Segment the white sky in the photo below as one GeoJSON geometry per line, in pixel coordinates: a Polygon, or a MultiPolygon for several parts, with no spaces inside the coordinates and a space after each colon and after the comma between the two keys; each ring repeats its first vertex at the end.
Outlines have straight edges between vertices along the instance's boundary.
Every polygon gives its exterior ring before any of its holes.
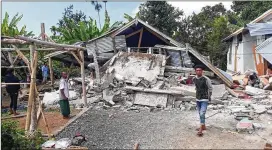
{"type": "MultiPolygon", "coordinates": [[[[192,14],[193,12],[198,13],[201,11],[201,8],[207,6],[207,5],[212,6],[213,6],[220,3],[220,2],[224,5],[227,10],[231,9],[231,7],[232,1],[223,1],[225,2],[219,1],[194,1],[190,2],[186,1],[178,2],[169,1],[170,4],[175,7],[178,7],[179,9],[184,11],[184,15],[187,16],[192,14]]],[[[132,11],[132,15],[135,16],[135,15],[139,10],[139,8],[137,7],[132,11]]]]}

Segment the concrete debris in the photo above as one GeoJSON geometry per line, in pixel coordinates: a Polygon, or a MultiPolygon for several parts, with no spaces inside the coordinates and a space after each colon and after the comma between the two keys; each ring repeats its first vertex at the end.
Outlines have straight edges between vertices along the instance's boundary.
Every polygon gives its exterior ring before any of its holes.
{"type": "Polygon", "coordinates": [[[253,123],[254,130],[255,129],[264,129],[265,128],[264,124],[260,123],[253,123]]]}
{"type": "Polygon", "coordinates": [[[269,110],[268,109],[267,114],[272,115],[272,110],[269,110]]]}
{"type": "Polygon", "coordinates": [[[255,95],[253,96],[258,95],[264,95],[265,94],[265,90],[264,90],[250,86],[246,86],[245,89],[245,93],[246,93],[250,95],[255,95]]]}
{"type": "Polygon", "coordinates": [[[137,92],[135,96],[135,99],[134,104],[137,104],[147,106],[152,106],[163,105],[161,106],[166,107],[167,99],[167,94],[159,94],[151,93],[137,92]]]}

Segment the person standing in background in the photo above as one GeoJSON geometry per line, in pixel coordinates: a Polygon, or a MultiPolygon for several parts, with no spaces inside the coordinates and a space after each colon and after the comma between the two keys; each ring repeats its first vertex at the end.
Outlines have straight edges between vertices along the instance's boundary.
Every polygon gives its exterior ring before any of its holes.
{"type": "Polygon", "coordinates": [[[200,65],[197,65],[193,68],[195,68],[196,75],[193,79],[196,89],[196,97],[197,107],[200,118],[200,128],[197,129],[198,133],[197,134],[198,136],[202,136],[203,134],[203,130],[206,130],[205,121],[205,116],[208,104],[208,100],[209,102],[211,99],[212,91],[212,87],[211,80],[207,77],[203,75],[203,73],[204,67],[200,65]]]}
{"type": "MultiPolygon", "coordinates": [[[[20,85],[18,84],[14,85],[6,85],[6,90],[9,95],[11,100],[10,105],[10,114],[17,115],[18,115],[20,114],[16,112],[17,108],[18,93],[20,92],[21,93],[20,89],[20,85]]],[[[10,67],[7,71],[7,73],[5,77],[5,83],[20,83],[19,79],[13,74],[14,70],[11,68],[10,67]]]]}
{"type": "Polygon", "coordinates": [[[43,67],[42,65],[42,73],[43,79],[42,83],[45,84],[47,81],[49,69],[48,68],[47,63],[44,63],[43,67]]]}
{"type": "Polygon", "coordinates": [[[68,77],[68,76],[66,72],[62,72],[62,77],[60,81],[59,90],[59,97],[60,101],[59,102],[61,110],[62,116],[63,114],[63,119],[69,119],[70,111],[69,98],[69,94],[68,79],[67,81],[68,77]]]}

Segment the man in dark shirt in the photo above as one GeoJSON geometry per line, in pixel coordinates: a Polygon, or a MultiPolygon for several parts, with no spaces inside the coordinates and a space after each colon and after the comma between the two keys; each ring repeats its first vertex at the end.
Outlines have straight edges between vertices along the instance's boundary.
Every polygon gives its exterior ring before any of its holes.
{"type": "MultiPolygon", "coordinates": [[[[11,99],[10,106],[10,113],[16,115],[18,115],[17,111],[16,113],[17,107],[18,92],[20,91],[20,85],[18,84],[16,85],[8,85],[6,86],[6,90],[9,94],[11,99]]],[[[5,83],[17,83],[21,82],[19,80],[13,73],[14,70],[11,68],[10,67],[7,71],[7,73],[5,77],[5,83]]]]}
{"type": "Polygon", "coordinates": [[[212,91],[212,87],[211,80],[207,77],[203,75],[203,71],[204,67],[200,65],[196,65],[195,67],[196,75],[193,79],[193,81],[196,87],[196,97],[197,107],[200,118],[200,128],[197,129],[198,133],[196,133],[200,136],[204,135],[203,134],[202,131],[205,130],[206,130],[205,121],[205,114],[207,109],[208,103],[211,99],[212,91]]]}

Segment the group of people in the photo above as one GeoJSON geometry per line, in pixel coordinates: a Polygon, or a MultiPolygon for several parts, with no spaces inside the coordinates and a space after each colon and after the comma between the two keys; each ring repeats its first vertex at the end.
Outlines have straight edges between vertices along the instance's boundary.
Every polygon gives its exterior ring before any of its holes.
{"type": "MultiPolygon", "coordinates": [[[[6,86],[6,90],[10,97],[10,114],[16,115],[20,114],[17,111],[18,93],[22,94],[20,83],[20,80],[14,74],[14,69],[10,68],[6,70],[5,83],[15,83],[13,84],[9,84],[6,86]]],[[[60,99],[59,103],[61,107],[61,111],[64,119],[68,119],[70,114],[70,110],[69,103],[68,99],[69,97],[68,79],[68,75],[66,72],[62,72],[62,77],[60,81],[59,90],[59,99],[60,99]]],[[[46,64],[46,62],[42,67],[43,79],[43,83],[46,83],[48,75],[48,68],[46,64]]]]}

